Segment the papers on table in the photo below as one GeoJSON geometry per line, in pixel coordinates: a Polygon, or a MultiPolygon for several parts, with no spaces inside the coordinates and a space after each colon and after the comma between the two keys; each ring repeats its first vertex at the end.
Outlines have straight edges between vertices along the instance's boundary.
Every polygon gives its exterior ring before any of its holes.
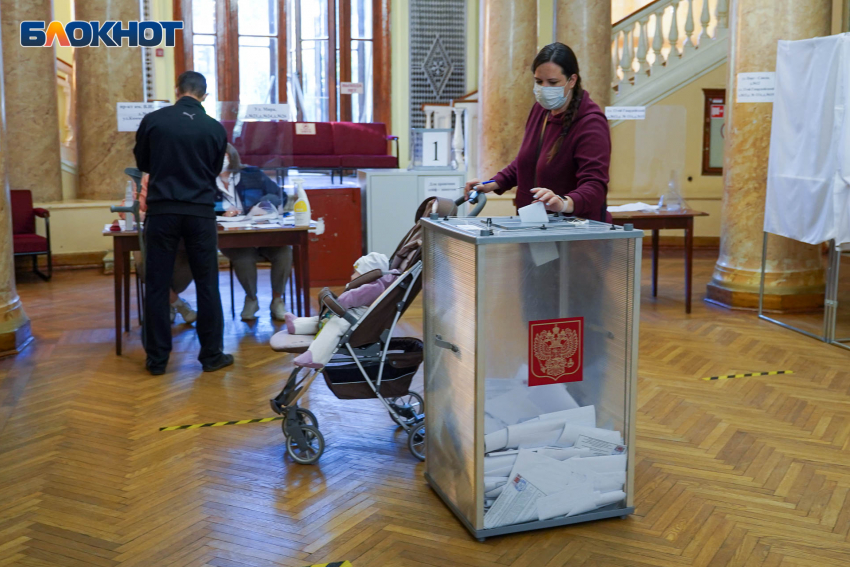
{"type": "Polygon", "coordinates": [[[654,212],[658,210],[658,205],[651,205],[641,202],[632,203],[614,206],[609,206],[607,210],[612,213],[617,212],[654,212]]]}
{"type": "Polygon", "coordinates": [[[222,224],[236,223],[245,221],[248,217],[245,215],[238,215],[234,216],[218,216],[217,221],[222,224]]]}

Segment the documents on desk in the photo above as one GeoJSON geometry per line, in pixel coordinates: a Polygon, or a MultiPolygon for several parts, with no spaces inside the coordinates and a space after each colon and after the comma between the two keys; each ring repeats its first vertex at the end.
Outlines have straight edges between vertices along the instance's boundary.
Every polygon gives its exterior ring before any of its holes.
{"type": "Polygon", "coordinates": [[[627,462],[626,449],[621,432],[597,427],[596,407],[592,405],[580,407],[562,384],[530,388],[513,382],[502,392],[497,380],[487,387],[491,397],[485,401],[484,528],[488,529],[533,521],[574,516],[622,501],[626,496],[624,490],[627,462]]]}
{"type": "Polygon", "coordinates": [[[608,206],[607,210],[612,213],[617,212],[655,212],[659,209],[658,205],[651,205],[641,202],[632,203],[621,205],[616,205],[608,206]]]}

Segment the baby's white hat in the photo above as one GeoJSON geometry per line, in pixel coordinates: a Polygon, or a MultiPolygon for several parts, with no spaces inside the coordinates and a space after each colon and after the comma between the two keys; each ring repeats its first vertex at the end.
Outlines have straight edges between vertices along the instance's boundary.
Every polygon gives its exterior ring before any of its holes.
{"type": "Polygon", "coordinates": [[[389,261],[386,255],[377,252],[373,252],[361,257],[354,263],[354,270],[362,275],[374,270],[378,269],[384,272],[389,272],[389,261]]]}

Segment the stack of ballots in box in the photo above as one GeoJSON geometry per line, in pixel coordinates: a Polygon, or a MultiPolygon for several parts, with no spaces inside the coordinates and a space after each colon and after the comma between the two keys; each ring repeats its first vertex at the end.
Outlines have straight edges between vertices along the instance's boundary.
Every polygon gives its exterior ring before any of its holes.
{"type": "Polygon", "coordinates": [[[484,460],[485,506],[484,528],[488,529],[514,524],[581,514],[621,501],[627,496],[623,490],[626,480],[626,449],[620,432],[597,427],[596,408],[592,405],[580,407],[562,384],[533,388],[519,387],[494,396],[485,402],[485,456],[484,460]],[[541,414],[541,409],[556,407],[568,408],[541,414]]]}

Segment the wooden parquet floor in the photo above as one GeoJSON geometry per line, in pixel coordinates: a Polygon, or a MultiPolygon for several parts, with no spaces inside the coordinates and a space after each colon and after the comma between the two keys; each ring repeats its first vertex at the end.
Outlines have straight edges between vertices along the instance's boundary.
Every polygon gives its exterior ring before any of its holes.
{"type": "MultiPolygon", "coordinates": [[[[661,297],[649,298],[648,263],[644,265],[636,474],[636,513],[630,517],[476,542],[422,480],[422,467],[407,451],[405,435],[393,426],[377,401],[337,401],[318,380],[306,403],[318,416],[329,447],[317,467],[298,466],[285,457],[279,422],[159,433],[162,426],[270,416],[267,399],[278,392],[291,366],[287,358],[269,351],[267,341],[276,328],[265,309],[256,325],[227,320],[225,343],[238,362],[226,372],[203,374],[195,358],[198,346],[192,328],[175,326],[175,349],[167,375],[153,378],[143,371],[143,355],[136,327],[121,358],[113,350],[111,278],[92,272],[59,272],[49,284],[19,273],[19,289],[38,340],[20,356],[0,361],[0,566],[298,566],[347,559],[356,567],[400,566],[647,566],[836,567],[850,565],[850,352],[814,341],[743,313],[729,312],[701,302],[715,258],[697,257],[694,314],[686,316],[682,307],[682,262],[670,255],[662,260],[661,297]],[[766,370],[794,370],[792,375],[704,382],[704,376],[766,370]]],[[[413,308],[406,319],[404,333],[421,333],[421,309],[413,308]]]]}

